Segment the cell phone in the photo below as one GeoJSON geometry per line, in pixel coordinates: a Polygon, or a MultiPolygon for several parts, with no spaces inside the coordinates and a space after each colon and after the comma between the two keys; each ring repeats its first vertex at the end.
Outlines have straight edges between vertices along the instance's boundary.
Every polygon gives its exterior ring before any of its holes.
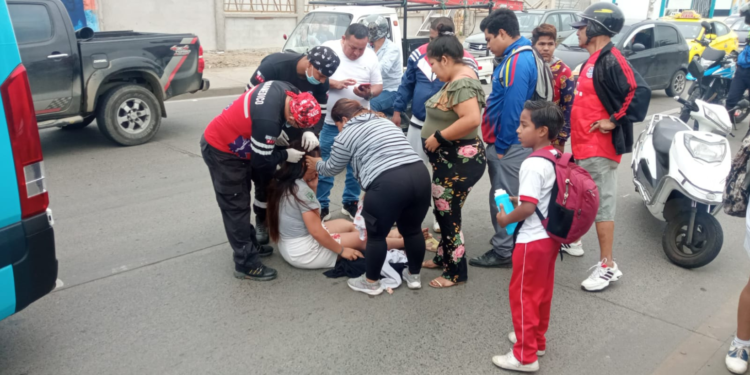
{"type": "Polygon", "coordinates": [[[359,89],[361,90],[365,89],[369,89],[371,85],[372,84],[360,84],[359,89]]]}

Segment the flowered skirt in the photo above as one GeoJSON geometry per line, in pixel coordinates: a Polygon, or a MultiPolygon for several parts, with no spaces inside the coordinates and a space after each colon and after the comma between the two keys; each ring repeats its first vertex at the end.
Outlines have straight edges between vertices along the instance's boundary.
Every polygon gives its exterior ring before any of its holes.
{"type": "Polygon", "coordinates": [[[478,137],[472,140],[463,140],[453,141],[451,147],[441,146],[434,152],[425,149],[425,153],[428,157],[433,169],[432,188],[435,216],[440,227],[442,237],[436,255],[433,260],[438,265],[443,267],[443,277],[455,283],[467,281],[467,262],[465,258],[465,243],[463,234],[461,230],[462,222],[461,210],[466,199],[473,186],[481,179],[487,165],[484,146],[483,142],[478,137]]]}

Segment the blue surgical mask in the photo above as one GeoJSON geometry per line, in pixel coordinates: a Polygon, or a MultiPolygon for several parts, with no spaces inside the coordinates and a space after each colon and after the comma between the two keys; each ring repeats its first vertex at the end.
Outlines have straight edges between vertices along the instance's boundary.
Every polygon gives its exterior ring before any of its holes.
{"type": "Polygon", "coordinates": [[[293,127],[292,124],[291,125],[288,121],[286,122],[285,122],[284,126],[287,128],[291,128],[293,127]]]}
{"type": "Polygon", "coordinates": [[[305,71],[305,74],[307,79],[310,84],[315,85],[319,85],[321,82],[316,79],[312,76],[308,75],[307,71],[305,71]]]}

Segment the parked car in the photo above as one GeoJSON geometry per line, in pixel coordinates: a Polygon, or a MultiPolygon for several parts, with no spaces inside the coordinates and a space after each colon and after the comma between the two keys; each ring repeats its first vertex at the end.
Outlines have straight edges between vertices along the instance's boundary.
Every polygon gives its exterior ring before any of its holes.
{"type": "MultiPolygon", "coordinates": [[[[685,89],[686,83],[688,48],[687,42],[675,25],[665,22],[649,20],[635,23],[626,19],[626,24],[620,33],[612,37],[612,42],[628,60],[635,70],[641,74],[652,90],[665,89],[668,96],[680,95],[685,89]]],[[[577,34],[573,34],[561,43],[556,50],[556,54],[564,63],[573,68],[573,74],[577,77],[583,64],[589,57],[588,51],[579,47],[577,34]]]]}
{"type": "Polygon", "coordinates": [[[730,27],[738,36],[738,52],[744,49],[747,43],[747,40],[750,33],[750,25],[747,25],[744,21],[744,17],[735,21],[730,27]]]}
{"type": "Polygon", "coordinates": [[[62,127],[67,130],[84,128],[96,119],[99,128],[106,137],[121,145],[136,145],[149,141],[159,129],[162,117],[166,117],[164,101],[174,96],[209,89],[209,82],[202,78],[204,69],[203,50],[198,38],[192,34],[143,33],[130,31],[95,32],[87,27],[75,32],[65,7],[59,0],[7,0],[8,7],[23,63],[27,68],[39,128],[62,127]]]}
{"type": "MultiPolygon", "coordinates": [[[[578,11],[570,9],[560,9],[558,10],[537,10],[519,11],[515,12],[519,22],[520,30],[521,35],[530,39],[533,29],[541,24],[546,23],[555,26],[558,32],[558,40],[560,41],[575,33],[575,30],[569,25],[581,18],[577,15],[578,11]]],[[[476,57],[490,56],[484,34],[485,33],[481,32],[467,37],[464,43],[464,48],[476,57]]]]}
{"type": "Polygon", "coordinates": [[[724,51],[728,54],[737,53],[739,49],[737,34],[721,21],[709,19],[702,19],[700,14],[691,10],[687,10],[670,17],[662,19],[664,21],[674,25],[678,28],[690,46],[690,52],[688,58],[688,63],[696,56],[700,56],[705,48],[701,42],[705,36],[713,48],[724,51]],[[708,22],[711,26],[711,30],[705,31],[702,25],[704,21],[708,22]]]}
{"type": "Polygon", "coordinates": [[[0,320],[18,312],[49,293],[55,288],[58,270],[51,212],[48,208],[49,200],[46,188],[42,152],[26,70],[21,61],[5,1],[0,1],[0,86],[0,108],[4,109],[0,116],[0,195],[2,199],[0,206],[0,320]]]}

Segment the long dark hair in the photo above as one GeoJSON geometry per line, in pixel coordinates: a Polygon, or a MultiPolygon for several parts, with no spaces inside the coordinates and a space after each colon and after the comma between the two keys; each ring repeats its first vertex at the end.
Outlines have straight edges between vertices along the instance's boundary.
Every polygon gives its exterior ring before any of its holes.
{"type": "MultiPolygon", "coordinates": [[[[305,207],[306,203],[299,200],[296,195],[298,189],[295,181],[302,178],[308,170],[304,158],[297,163],[283,162],[275,173],[272,180],[269,184],[267,191],[267,227],[270,237],[274,242],[278,242],[280,238],[280,233],[279,229],[280,221],[280,211],[281,201],[288,195],[305,207]]],[[[305,151],[301,146],[301,140],[290,141],[290,147],[300,151],[305,151]]],[[[320,157],[320,150],[316,149],[305,154],[315,157],[320,157]]]]}

